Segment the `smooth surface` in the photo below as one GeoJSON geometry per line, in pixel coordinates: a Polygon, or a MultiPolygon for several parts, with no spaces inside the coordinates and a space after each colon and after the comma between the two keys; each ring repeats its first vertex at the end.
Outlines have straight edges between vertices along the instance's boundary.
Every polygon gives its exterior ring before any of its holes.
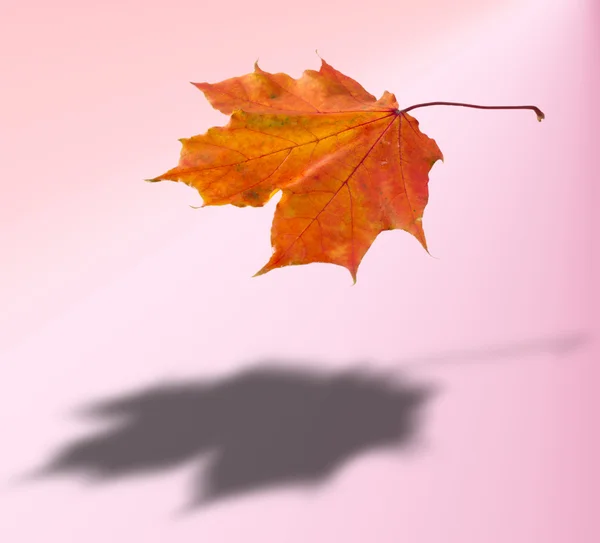
{"type": "Polygon", "coordinates": [[[499,542],[596,542],[600,536],[592,505],[598,502],[598,292],[591,265],[598,262],[592,223],[597,195],[593,94],[598,95],[596,14],[583,2],[456,2],[430,2],[373,2],[363,5],[305,3],[292,9],[275,2],[227,4],[126,2],[91,5],[72,2],[4,2],[0,13],[2,50],[0,120],[2,204],[0,215],[0,541],[196,541],[499,542]],[[541,124],[532,112],[492,112],[440,107],[413,111],[423,132],[436,139],[446,159],[430,171],[430,202],[423,218],[433,259],[409,235],[398,231],[380,235],[363,261],[355,287],[344,269],[320,264],[276,270],[255,280],[250,277],[270,255],[269,234],[275,201],[261,209],[189,208],[200,203],[196,192],[182,184],[146,184],[142,180],[170,167],[183,138],[227,122],[188,81],[218,81],[250,70],[257,57],[264,69],[297,75],[320,64],[314,50],[377,96],[389,89],[403,107],[433,99],[494,104],[534,103],[547,113],[541,124]],[[131,471],[146,462],[142,434],[162,458],[184,456],[126,477],[88,484],[72,474],[39,481],[22,479],[79,438],[97,437],[87,462],[110,455],[131,471]],[[250,458],[279,460],[282,471],[317,475],[260,488],[215,500],[183,513],[204,477],[241,482],[249,466],[232,452],[241,448],[250,458]],[[74,413],[97,400],[130,397],[158,385],[171,390],[130,419],[97,422],[74,413]],[[198,426],[208,442],[184,442],[195,426],[194,418],[182,421],[183,434],[168,432],[189,413],[179,392],[191,385],[190,406],[208,405],[198,426]],[[356,371],[399,382],[397,391],[386,397],[380,386],[334,380],[337,374],[356,371]],[[318,447],[327,431],[349,437],[341,449],[318,447]],[[404,405],[422,387],[433,392],[418,402],[415,420],[404,405]],[[118,452],[107,439],[121,428],[127,448],[118,452]],[[306,445],[305,457],[284,446],[299,436],[306,445]],[[301,372],[295,379],[258,370],[266,367],[301,372]],[[385,398],[397,398],[399,419],[392,419],[385,398]],[[347,412],[357,423],[339,431],[347,412]],[[395,435],[404,448],[389,445],[395,435]]]}

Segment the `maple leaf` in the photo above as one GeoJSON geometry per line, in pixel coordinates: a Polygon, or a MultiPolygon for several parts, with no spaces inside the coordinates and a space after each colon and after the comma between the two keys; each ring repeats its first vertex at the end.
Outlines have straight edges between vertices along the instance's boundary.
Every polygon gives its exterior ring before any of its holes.
{"type": "Polygon", "coordinates": [[[214,84],[194,83],[204,94],[213,107],[231,117],[227,126],[211,128],[204,134],[181,140],[182,150],[178,166],[149,181],[171,180],[185,183],[198,190],[204,205],[264,206],[278,190],[283,193],[276,208],[271,235],[273,254],[257,276],[279,267],[317,262],[337,264],[349,270],[355,283],[359,263],[380,232],[399,228],[411,234],[428,250],[421,219],[428,201],[428,175],[434,163],[444,157],[435,141],[420,131],[418,121],[407,111],[428,105],[459,105],[489,109],[534,108],[540,121],[544,114],[533,106],[477,106],[447,102],[431,102],[400,110],[395,96],[386,91],[378,101],[355,81],[341,73],[322,60],[320,71],[306,70],[298,80],[283,73],[270,74],[255,64],[253,73],[214,84]]]}

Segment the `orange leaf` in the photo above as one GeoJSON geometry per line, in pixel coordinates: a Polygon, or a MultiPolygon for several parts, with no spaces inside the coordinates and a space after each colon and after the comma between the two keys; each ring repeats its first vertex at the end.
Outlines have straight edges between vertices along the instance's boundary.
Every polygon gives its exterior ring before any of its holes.
{"type": "Polygon", "coordinates": [[[178,166],[150,181],[170,180],[183,182],[197,189],[206,205],[262,206],[280,189],[283,194],[276,208],[271,237],[273,253],[271,258],[256,276],[279,267],[316,262],[332,263],[348,268],[355,282],[360,262],[379,233],[385,230],[402,229],[412,234],[427,249],[422,223],[422,216],[428,200],[428,174],[433,164],[443,156],[435,141],[420,132],[417,119],[399,110],[395,95],[385,92],[378,101],[355,81],[339,72],[323,61],[320,71],[307,70],[297,81],[284,73],[270,74],[256,66],[253,73],[214,84],[194,83],[216,109],[232,116],[227,126],[211,128],[204,134],[181,140],[183,146],[178,166]]]}

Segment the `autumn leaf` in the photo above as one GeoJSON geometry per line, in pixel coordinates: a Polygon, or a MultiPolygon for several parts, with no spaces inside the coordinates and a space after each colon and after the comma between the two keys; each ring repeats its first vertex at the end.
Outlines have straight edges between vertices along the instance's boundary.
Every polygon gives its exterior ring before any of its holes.
{"type": "Polygon", "coordinates": [[[354,283],[360,262],[380,232],[400,228],[411,234],[428,250],[421,219],[428,201],[428,175],[434,163],[444,157],[436,142],[420,131],[418,121],[407,112],[422,106],[443,104],[492,109],[534,108],[540,121],[544,114],[533,106],[475,106],[445,102],[432,102],[400,110],[395,96],[386,91],[378,101],[358,83],[323,61],[320,71],[306,70],[298,80],[283,73],[270,74],[255,66],[253,73],[214,84],[195,83],[215,109],[232,116],[227,126],[211,128],[204,134],[180,140],[183,146],[178,166],[149,181],[168,180],[185,183],[198,190],[204,205],[264,206],[277,191],[283,192],[276,208],[271,235],[273,254],[257,276],[279,267],[317,262],[337,264],[350,270],[354,283]]]}

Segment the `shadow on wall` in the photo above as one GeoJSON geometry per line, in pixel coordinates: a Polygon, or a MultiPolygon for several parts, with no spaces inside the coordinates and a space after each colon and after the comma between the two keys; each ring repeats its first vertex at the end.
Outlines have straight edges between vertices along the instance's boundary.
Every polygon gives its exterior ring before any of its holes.
{"type": "MultiPolygon", "coordinates": [[[[207,459],[208,466],[194,487],[190,508],[243,493],[286,484],[313,484],[323,482],[355,455],[377,448],[403,447],[414,442],[422,409],[433,392],[432,387],[411,384],[395,375],[377,376],[358,371],[330,374],[304,369],[283,369],[276,362],[262,365],[226,379],[215,381],[169,383],[126,396],[105,400],[82,410],[83,414],[108,421],[109,429],[76,441],[62,449],[46,466],[32,475],[34,479],[78,471],[94,481],[109,481],[136,474],[158,472],[196,461],[202,467],[207,459]]],[[[560,357],[588,343],[590,338],[585,332],[415,357],[399,366],[412,369],[434,365],[459,365],[470,362],[492,362],[522,354],[547,352],[560,357]]]]}
{"type": "Polygon", "coordinates": [[[447,365],[458,366],[470,363],[498,363],[510,358],[530,355],[549,354],[559,358],[572,353],[585,346],[590,344],[593,338],[588,332],[583,331],[561,334],[552,336],[493,344],[465,349],[461,349],[412,357],[401,363],[401,368],[423,368],[428,366],[447,365]]]}
{"type": "Polygon", "coordinates": [[[356,371],[332,375],[297,369],[280,369],[265,365],[221,381],[167,384],[123,397],[100,402],[84,410],[86,414],[115,421],[110,429],[72,443],[57,454],[34,478],[79,471],[95,480],[111,480],[142,472],[157,472],[209,456],[209,466],[194,489],[190,508],[233,495],[282,484],[322,482],[355,455],[379,447],[396,447],[409,444],[415,435],[419,412],[433,392],[432,388],[408,384],[399,378],[379,377],[356,371]]]}

